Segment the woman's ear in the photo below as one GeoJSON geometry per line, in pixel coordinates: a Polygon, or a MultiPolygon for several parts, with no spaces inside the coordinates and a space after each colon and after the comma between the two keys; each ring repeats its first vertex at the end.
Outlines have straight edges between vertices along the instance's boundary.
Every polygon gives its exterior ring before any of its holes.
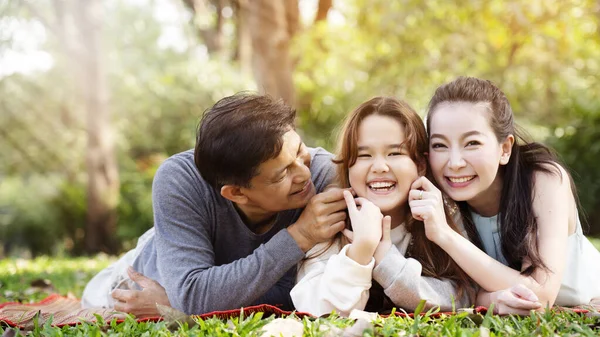
{"type": "Polygon", "coordinates": [[[512,148],[515,141],[514,135],[510,134],[509,134],[504,141],[500,144],[501,148],[500,165],[505,165],[509,163],[510,157],[512,153],[512,148]]]}

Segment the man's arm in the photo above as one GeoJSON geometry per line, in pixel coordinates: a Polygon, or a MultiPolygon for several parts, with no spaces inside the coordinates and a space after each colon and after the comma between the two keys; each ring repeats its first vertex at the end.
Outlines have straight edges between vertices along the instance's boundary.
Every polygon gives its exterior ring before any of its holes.
{"type": "MultiPolygon", "coordinates": [[[[252,254],[228,264],[216,266],[211,226],[227,226],[227,223],[215,224],[214,203],[220,202],[210,195],[204,195],[199,177],[191,161],[186,161],[181,158],[171,158],[160,167],[155,176],[153,187],[153,201],[156,236],[157,266],[161,283],[165,288],[172,306],[177,309],[189,314],[199,314],[217,310],[237,308],[248,305],[265,293],[292,267],[302,258],[303,253],[287,231],[283,230],[272,237],[270,241],[258,247],[252,254]]],[[[231,242],[232,249],[236,247],[236,242],[231,242]]]]}
{"type": "MultiPolygon", "coordinates": [[[[224,226],[228,224],[210,224],[215,218],[213,203],[219,202],[210,196],[202,196],[199,190],[199,178],[188,165],[194,165],[175,158],[164,163],[156,174],[153,186],[153,201],[156,233],[155,242],[157,254],[157,263],[161,284],[165,287],[170,301],[173,307],[190,314],[199,314],[212,311],[237,308],[251,304],[275,285],[280,278],[304,256],[304,252],[299,246],[300,242],[310,247],[318,242],[327,240],[344,227],[339,216],[339,204],[335,201],[337,193],[342,201],[342,191],[328,191],[326,195],[318,195],[316,201],[311,201],[298,220],[289,231],[284,229],[277,233],[266,243],[261,245],[248,256],[224,265],[215,266],[215,260],[211,226],[224,226]]],[[[231,242],[233,248],[237,242],[231,242]]]]}

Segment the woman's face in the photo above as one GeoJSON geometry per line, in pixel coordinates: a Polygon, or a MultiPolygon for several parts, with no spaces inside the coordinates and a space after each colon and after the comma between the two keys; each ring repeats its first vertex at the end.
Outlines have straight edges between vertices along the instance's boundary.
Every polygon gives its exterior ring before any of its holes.
{"type": "Polygon", "coordinates": [[[411,158],[403,143],[405,139],[404,129],[398,121],[388,116],[370,115],[363,120],[358,129],[358,150],[356,163],[349,168],[349,183],[358,196],[368,199],[381,209],[382,213],[389,214],[404,206],[407,202],[407,198],[411,185],[419,176],[418,168],[416,164],[411,158]]]}
{"type": "Polygon", "coordinates": [[[457,201],[477,202],[488,201],[480,199],[498,198],[491,192],[501,187],[501,179],[498,174],[499,166],[507,164],[509,159],[513,139],[510,135],[505,142],[499,143],[495,134],[488,121],[488,103],[449,102],[438,105],[431,115],[430,125],[429,160],[433,176],[444,192],[451,198],[457,201]]]}

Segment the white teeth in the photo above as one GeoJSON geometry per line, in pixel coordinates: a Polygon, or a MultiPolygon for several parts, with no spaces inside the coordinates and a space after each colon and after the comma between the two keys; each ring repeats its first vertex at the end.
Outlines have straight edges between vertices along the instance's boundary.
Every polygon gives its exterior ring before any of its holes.
{"type": "Polygon", "coordinates": [[[395,183],[391,182],[375,182],[368,184],[369,188],[374,189],[390,189],[395,186],[395,183]]]}
{"type": "Polygon", "coordinates": [[[476,176],[470,176],[466,177],[462,177],[458,178],[452,177],[448,177],[449,180],[454,183],[463,183],[471,180],[476,176]]]}

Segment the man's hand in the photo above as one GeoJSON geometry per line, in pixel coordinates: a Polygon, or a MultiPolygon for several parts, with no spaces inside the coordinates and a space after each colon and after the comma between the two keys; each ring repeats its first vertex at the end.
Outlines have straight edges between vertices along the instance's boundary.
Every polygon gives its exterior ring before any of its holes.
{"type": "Polygon", "coordinates": [[[531,310],[539,310],[542,306],[534,292],[524,285],[518,284],[507,289],[490,293],[490,299],[493,304],[494,302],[494,313],[501,315],[513,314],[526,316],[529,315],[531,310]]]}
{"type": "Polygon", "coordinates": [[[310,200],[297,221],[288,228],[290,234],[305,253],[318,243],[327,241],[343,229],[345,225],[346,213],[345,214],[346,204],[343,195],[343,189],[337,188],[331,188],[321,193],[316,195],[310,200]]]}
{"type": "Polygon", "coordinates": [[[115,289],[111,294],[115,301],[115,310],[133,314],[138,318],[149,317],[154,317],[161,316],[155,304],[160,304],[166,306],[171,306],[164,288],[157,282],[137,272],[130,266],[127,271],[130,278],[140,286],[143,290],[133,290],[115,289]]]}

